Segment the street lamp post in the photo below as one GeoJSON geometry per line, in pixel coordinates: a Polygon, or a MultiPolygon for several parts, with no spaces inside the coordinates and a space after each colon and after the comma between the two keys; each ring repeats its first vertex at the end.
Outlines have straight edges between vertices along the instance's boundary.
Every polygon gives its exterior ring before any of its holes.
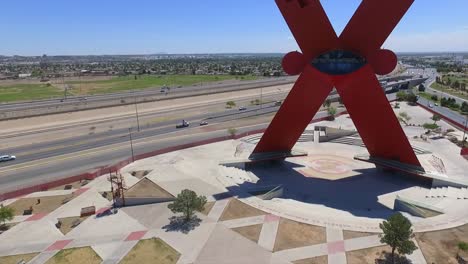
{"type": "Polygon", "coordinates": [[[132,132],[131,130],[133,129],[129,128],[129,135],[130,143],[132,158],[132,162],[135,162],[134,153],[133,145],[132,132]]]}
{"type": "Polygon", "coordinates": [[[467,112],[465,116],[466,116],[464,127],[464,132],[462,140],[463,147],[465,147],[466,137],[466,132],[468,124],[468,114],[467,112]]]}
{"type": "Polygon", "coordinates": [[[137,101],[137,97],[135,93],[135,89],[134,91],[134,100],[135,110],[137,125],[137,131],[140,132],[139,114],[138,112],[137,101]]]}

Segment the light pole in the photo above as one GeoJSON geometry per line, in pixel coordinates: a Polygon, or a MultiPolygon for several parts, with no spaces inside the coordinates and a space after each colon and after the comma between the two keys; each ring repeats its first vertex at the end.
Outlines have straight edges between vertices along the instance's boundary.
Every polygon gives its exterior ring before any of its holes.
{"type": "Polygon", "coordinates": [[[260,113],[262,111],[263,101],[262,102],[263,96],[263,87],[261,87],[260,90],[260,111],[261,109],[260,113]]]}
{"type": "Polygon", "coordinates": [[[466,132],[468,124],[468,113],[464,113],[466,114],[465,117],[466,117],[465,121],[464,132],[462,140],[463,148],[465,147],[466,137],[465,139],[466,133],[466,132]]]}
{"type": "Polygon", "coordinates": [[[133,145],[132,132],[131,130],[133,129],[129,128],[129,134],[130,144],[132,156],[132,162],[135,162],[134,153],[133,145]]]}
{"type": "Polygon", "coordinates": [[[137,101],[137,97],[135,93],[135,89],[134,91],[134,99],[135,111],[137,123],[137,131],[140,132],[139,114],[138,112],[137,101]]]}

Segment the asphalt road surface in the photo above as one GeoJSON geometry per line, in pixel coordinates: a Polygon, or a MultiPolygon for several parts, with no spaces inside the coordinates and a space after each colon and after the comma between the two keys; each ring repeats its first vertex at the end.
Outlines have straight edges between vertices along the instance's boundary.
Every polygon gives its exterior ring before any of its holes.
{"type": "MultiPolygon", "coordinates": [[[[131,156],[129,129],[127,127],[93,134],[86,134],[66,139],[50,140],[1,150],[1,152],[18,156],[16,161],[0,163],[0,193],[11,191],[16,189],[82,173],[98,167],[105,166],[127,158],[131,156]]],[[[197,111],[180,110],[186,114],[184,118],[191,123],[190,128],[176,129],[176,125],[181,120],[171,120],[159,122],[143,128],[138,132],[136,127],[132,127],[132,133],[134,153],[136,155],[167,147],[208,139],[214,137],[227,135],[227,128],[232,127],[233,122],[237,123],[253,119],[256,121],[248,127],[236,127],[239,133],[268,127],[268,117],[272,117],[279,108],[275,103],[268,103],[261,106],[248,106],[246,111],[240,111],[236,109],[213,112],[205,112],[193,114],[197,111]],[[200,129],[199,122],[206,121],[210,124],[200,129]]],[[[275,101],[284,98],[287,94],[266,96],[265,100],[275,101]]],[[[315,118],[325,117],[327,112],[318,112],[315,118]]],[[[388,94],[390,101],[395,98],[395,94],[388,94]]],[[[0,140],[16,140],[8,137],[0,140]]],[[[225,102],[220,102],[219,105],[225,105],[225,102]]],[[[249,103],[249,98],[244,100],[249,103]]]]}

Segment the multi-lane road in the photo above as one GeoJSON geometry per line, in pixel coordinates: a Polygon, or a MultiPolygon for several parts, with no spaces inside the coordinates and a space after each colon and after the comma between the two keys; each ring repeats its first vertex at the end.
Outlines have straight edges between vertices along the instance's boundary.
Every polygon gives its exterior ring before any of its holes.
{"type": "Polygon", "coordinates": [[[237,91],[245,89],[252,89],[260,87],[266,87],[292,83],[298,78],[294,76],[286,76],[288,77],[270,78],[248,81],[242,81],[236,80],[198,84],[190,86],[171,87],[170,90],[164,89],[162,93],[161,87],[148,88],[148,89],[97,95],[84,96],[75,96],[64,98],[60,98],[41,100],[37,100],[29,102],[4,103],[0,103],[0,111],[7,111],[39,108],[46,107],[57,107],[76,104],[90,104],[100,102],[133,98],[146,98],[150,97],[167,98],[171,98],[179,96],[188,95],[205,92],[212,93],[216,92],[237,91]]]}
{"type": "MultiPolygon", "coordinates": [[[[235,127],[240,132],[265,128],[279,107],[275,105],[275,101],[281,101],[287,96],[287,90],[280,90],[263,95],[262,99],[265,103],[260,106],[251,105],[252,100],[259,99],[258,95],[251,95],[236,99],[238,106],[247,106],[247,110],[241,111],[237,109],[225,109],[227,98],[222,97],[217,101],[207,104],[202,104],[144,113],[139,115],[140,131],[137,126],[134,115],[125,115],[99,120],[93,120],[78,123],[0,135],[0,145],[4,145],[1,153],[17,155],[17,160],[0,164],[0,194],[7,191],[85,172],[98,167],[108,165],[131,156],[130,137],[130,132],[133,140],[134,155],[137,155],[170,146],[197,141],[214,137],[227,135],[227,128],[235,127]],[[188,120],[191,124],[190,128],[178,129],[174,126],[183,119],[188,120]],[[208,121],[208,126],[199,127],[200,121],[208,121]]],[[[316,117],[324,117],[327,112],[319,112],[316,117]]],[[[391,94],[388,99],[394,99],[395,95],[391,94]]]]}
{"type": "MultiPolygon", "coordinates": [[[[133,116],[128,116],[101,121],[90,121],[89,123],[69,125],[49,130],[43,128],[41,132],[29,131],[25,132],[20,135],[8,135],[0,136],[0,141],[4,142],[21,138],[36,137],[40,134],[48,135],[52,133],[72,131],[84,127],[93,126],[98,122],[103,126],[120,123],[128,126],[118,126],[114,129],[93,133],[80,134],[69,138],[33,143],[17,144],[13,147],[2,149],[2,153],[11,153],[17,155],[17,160],[0,164],[0,193],[17,188],[31,185],[84,172],[100,166],[104,166],[131,156],[130,139],[128,123],[130,123],[135,155],[184,142],[191,142],[209,138],[215,135],[227,135],[227,128],[234,127],[241,131],[250,128],[241,128],[242,126],[265,127],[266,123],[279,108],[274,102],[285,99],[286,92],[263,96],[264,103],[260,106],[248,106],[247,110],[225,109],[225,99],[221,100],[215,104],[205,106],[185,107],[167,112],[150,113],[141,115],[140,120],[148,125],[141,126],[139,132],[133,116]],[[182,119],[188,120],[191,124],[190,128],[178,129],[174,126],[182,119]],[[201,121],[209,122],[207,126],[198,126],[201,121]],[[144,121],[154,119],[158,121],[148,124],[144,121]]],[[[236,101],[240,105],[248,105],[253,98],[247,98],[236,101]]]]}

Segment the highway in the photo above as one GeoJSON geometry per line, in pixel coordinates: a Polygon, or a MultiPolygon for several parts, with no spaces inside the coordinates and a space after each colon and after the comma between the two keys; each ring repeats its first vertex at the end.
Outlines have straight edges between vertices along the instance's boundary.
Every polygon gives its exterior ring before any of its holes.
{"type": "Polygon", "coordinates": [[[206,92],[223,92],[227,91],[249,89],[293,83],[298,78],[293,76],[286,77],[270,78],[250,81],[226,81],[210,83],[198,84],[190,86],[176,87],[172,87],[168,92],[161,93],[161,87],[157,87],[140,90],[136,90],[123,92],[95,95],[90,95],[85,97],[81,96],[75,96],[64,98],[49,99],[43,100],[38,100],[27,102],[5,103],[0,103],[0,111],[7,111],[40,108],[41,107],[55,107],[72,104],[83,103],[89,104],[93,102],[99,102],[132,98],[143,98],[152,96],[156,96],[159,98],[169,98],[187,94],[206,92]]]}
{"type": "MultiPolygon", "coordinates": [[[[28,186],[55,179],[77,174],[127,158],[131,155],[129,143],[129,131],[128,127],[90,134],[82,134],[71,138],[20,145],[12,148],[2,149],[1,153],[13,153],[18,157],[15,161],[0,163],[0,193],[23,186],[28,186]]],[[[135,155],[147,152],[167,146],[209,138],[215,135],[226,135],[229,127],[239,127],[243,124],[261,124],[257,127],[265,127],[267,122],[279,108],[275,103],[266,103],[261,106],[249,106],[247,110],[243,111],[236,109],[211,112],[209,106],[202,106],[194,107],[190,110],[184,108],[178,111],[172,111],[171,115],[179,118],[158,122],[144,127],[138,132],[133,116],[105,121],[110,123],[121,122],[131,125],[135,155]],[[180,122],[179,116],[191,122],[191,127],[184,129],[176,129],[175,125],[180,122]],[[208,126],[199,127],[201,120],[209,122],[208,126]],[[216,131],[210,134],[210,130],[216,131]]],[[[275,101],[284,99],[286,93],[267,95],[263,101],[275,101]]],[[[140,117],[144,120],[169,113],[158,113],[140,117]]],[[[16,140],[15,136],[0,137],[0,141],[16,140]]],[[[220,110],[226,106],[224,101],[220,102],[215,106],[220,110]]],[[[64,126],[62,130],[75,130],[75,126],[64,126]]],[[[56,130],[50,131],[45,130],[39,133],[47,135],[56,130]]],[[[252,98],[239,101],[240,104],[250,102],[252,98]]],[[[18,136],[25,138],[28,134],[18,136]]],[[[36,136],[34,132],[29,136],[36,136]]]]}
{"type": "MultiPolygon", "coordinates": [[[[271,119],[279,108],[274,102],[283,100],[287,94],[286,90],[263,96],[264,105],[254,106],[249,103],[253,100],[258,99],[258,95],[247,97],[235,101],[240,106],[247,106],[247,110],[243,111],[237,109],[225,109],[227,98],[222,98],[211,104],[167,110],[141,114],[139,118],[140,131],[138,131],[135,115],[127,115],[119,117],[101,120],[94,120],[87,122],[18,133],[0,135],[0,146],[6,146],[0,152],[17,156],[17,160],[9,162],[0,163],[0,193],[65,177],[75,175],[125,159],[131,156],[129,127],[131,130],[135,155],[152,151],[166,147],[197,141],[214,137],[227,135],[227,129],[233,127],[240,132],[266,128],[271,119]],[[188,120],[191,124],[190,128],[178,129],[174,126],[183,119],[188,120]],[[55,135],[70,133],[71,136],[65,138],[55,137],[55,135]],[[198,126],[201,121],[207,121],[210,125],[202,127],[198,126]]],[[[326,116],[327,112],[319,112],[315,118],[326,116]]],[[[389,99],[394,100],[395,94],[388,94],[389,99]]],[[[330,98],[338,97],[335,93],[330,98]]]]}
{"type": "MultiPolygon", "coordinates": [[[[287,84],[291,84],[297,79],[296,75],[291,77],[283,77],[263,79],[252,81],[227,81],[215,83],[208,83],[204,85],[196,85],[184,87],[173,87],[169,90],[164,90],[157,88],[129,91],[125,92],[90,96],[84,97],[70,97],[65,100],[61,99],[41,100],[29,102],[21,102],[4,104],[0,104],[0,118],[4,120],[50,114],[62,113],[92,109],[139,103],[169,100],[177,98],[185,98],[193,96],[246,90],[283,85],[287,84]]],[[[425,80],[418,77],[404,76],[381,78],[380,80],[386,82],[385,89],[397,88],[408,83],[415,84],[425,80]]]]}
{"type": "Polygon", "coordinates": [[[456,100],[457,103],[461,105],[464,102],[468,102],[468,100],[440,91],[435,89],[431,88],[431,86],[435,81],[437,76],[439,76],[436,69],[434,68],[423,68],[425,69],[417,68],[411,68],[406,71],[406,74],[412,74],[428,76],[428,78],[424,83],[424,84],[426,88],[426,93],[428,93],[432,95],[436,95],[440,98],[444,97],[448,98],[452,98],[456,100]]]}

